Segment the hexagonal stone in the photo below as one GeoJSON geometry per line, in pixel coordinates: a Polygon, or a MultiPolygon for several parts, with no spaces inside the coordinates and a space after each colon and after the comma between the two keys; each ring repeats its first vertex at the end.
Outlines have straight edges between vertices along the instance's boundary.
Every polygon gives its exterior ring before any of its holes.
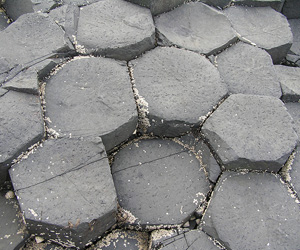
{"type": "Polygon", "coordinates": [[[255,95],[266,95],[280,98],[282,94],[280,84],[276,76],[276,73],[270,55],[262,49],[240,42],[217,56],[215,61],[221,76],[227,84],[230,93],[254,94],[255,95]]]}
{"type": "Polygon", "coordinates": [[[293,124],[296,132],[297,132],[299,139],[300,137],[300,103],[286,103],[285,105],[287,109],[287,110],[292,117],[293,119],[293,124]]]}
{"type": "Polygon", "coordinates": [[[207,55],[213,54],[225,48],[238,39],[235,34],[228,19],[220,12],[209,6],[199,2],[195,3],[191,2],[181,6],[170,12],[161,15],[155,18],[155,23],[161,44],[166,45],[173,45],[207,55]]]}
{"type": "Polygon", "coordinates": [[[213,108],[227,93],[226,85],[223,83],[217,70],[206,58],[195,53],[185,50],[173,48],[165,48],[159,47],[143,55],[142,57],[132,61],[133,69],[133,75],[139,95],[143,97],[148,104],[148,116],[150,125],[148,132],[163,136],[176,136],[189,131],[194,127],[198,127],[202,120],[213,108]]]}
{"type": "Polygon", "coordinates": [[[269,6],[275,10],[279,12],[281,11],[285,0],[234,0],[231,2],[235,5],[239,5],[253,7],[265,7],[269,6]]]}
{"type": "Polygon", "coordinates": [[[138,56],[144,52],[154,47],[155,39],[155,29],[150,11],[147,9],[122,0],[104,0],[81,8],[78,26],[77,36],[75,44],[81,53],[91,53],[107,57],[110,57],[121,60],[130,60],[138,56]]]}
{"type": "Polygon", "coordinates": [[[284,6],[283,7],[282,12],[287,18],[291,19],[300,18],[300,10],[299,12],[300,6],[300,2],[297,0],[285,0],[284,6]]]}
{"type": "Polygon", "coordinates": [[[112,226],[116,220],[116,212],[117,206],[115,189],[113,183],[107,158],[103,144],[76,139],[62,138],[63,139],[49,140],[45,141],[41,147],[27,158],[10,169],[10,174],[14,188],[27,224],[29,232],[58,243],[70,247],[83,247],[89,242],[96,239],[112,226]]]}
{"type": "MultiPolygon", "coordinates": [[[[290,25],[293,35],[293,43],[291,49],[290,49],[292,53],[298,55],[300,60],[300,19],[289,19],[288,21],[290,25]]],[[[299,7],[300,9],[300,6],[299,7]]]]}
{"type": "Polygon", "coordinates": [[[0,31],[4,30],[7,26],[8,28],[9,22],[8,24],[8,19],[4,12],[0,10],[0,31]]]}
{"type": "Polygon", "coordinates": [[[204,171],[200,167],[200,163],[192,153],[180,145],[172,141],[158,139],[137,141],[120,150],[115,157],[112,167],[112,173],[120,205],[128,216],[127,222],[133,225],[140,225],[141,227],[165,225],[169,225],[180,224],[186,221],[197,207],[204,201],[209,189],[209,182],[206,180],[204,171]]]}
{"type": "Polygon", "coordinates": [[[25,152],[29,147],[43,138],[44,134],[44,124],[42,119],[42,115],[39,96],[36,96],[12,91],[8,91],[0,97],[0,115],[1,119],[0,142],[0,187],[7,177],[7,171],[13,160],[23,152],[25,152]]]}
{"type": "Polygon", "coordinates": [[[300,99],[300,68],[284,66],[282,65],[276,65],[275,67],[277,75],[280,81],[281,85],[282,93],[283,93],[282,100],[286,102],[298,102],[300,99]]]}
{"type": "Polygon", "coordinates": [[[232,23],[233,27],[237,32],[240,40],[255,45],[260,48],[265,49],[271,56],[273,60],[274,64],[280,63],[284,57],[285,57],[291,46],[293,41],[293,36],[290,29],[289,24],[286,18],[281,14],[269,7],[250,7],[234,6],[224,10],[224,13],[232,23]]]}
{"type": "Polygon", "coordinates": [[[229,249],[272,249],[277,250],[285,248],[288,249],[298,249],[300,242],[298,235],[300,228],[299,219],[300,221],[300,208],[295,199],[291,197],[287,187],[283,184],[278,176],[266,173],[243,173],[225,172],[222,176],[214,191],[212,199],[204,216],[203,230],[207,233],[221,242],[229,249]]]}
{"type": "Polygon", "coordinates": [[[137,113],[129,76],[125,62],[119,62],[112,59],[104,58],[79,58],[68,63],[64,67],[51,77],[46,85],[45,95],[46,103],[46,116],[50,118],[48,126],[57,131],[60,136],[80,137],[89,138],[101,136],[107,151],[111,149],[115,146],[128,139],[133,133],[137,125],[137,113]]]}
{"type": "Polygon", "coordinates": [[[226,99],[212,115],[207,119],[202,128],[202,132],[209,142],[224,165],[228,169],[256,169],[277,172],[284,164],[295,147],[298,137],[293,128],[292,119],[282,102],[276,97],[235,94],[226,99]]]}

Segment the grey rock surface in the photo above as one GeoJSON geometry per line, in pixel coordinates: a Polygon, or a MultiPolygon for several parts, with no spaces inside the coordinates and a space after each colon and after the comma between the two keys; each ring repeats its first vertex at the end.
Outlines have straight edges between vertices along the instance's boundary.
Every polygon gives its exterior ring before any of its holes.
{"type": "Polygon", "coordinates": [[[300,242],[298,235],[300,228],[299,220],[300,214],[299,212],[300,208],[295,199],[291,197],[287,187],[281,183],[280,177],[267,173],[243,173],[225,172],[222,176],[218,184],[215,189],[212,199],[204,216],[203,230],[210,235],[220,241],[229,249],[235,250],[236,249],[286,249],[295,250],[299,248],[300,242]]]}
{"type": "Polygon", "coordinates": [[[102,0],[63,0],[63,2],[66,6],[67,4],[70,5],[74,5],[78,6],[82,7],[80,6],[85,6],[93,3],[101,1],[102,0]]]}
{"type": "Polygon", "coordinates": [[[23,152],[25,152],[29,147],[43,138],[44,134],[44,127],[39,97],[38,96],[15,92],[10,90],[0,97],[0,115],[1,119],[0,142],[0,186],[5,180],[7,175],[7,171],[13,160],[23,152]]]}
{"type": "Polygon", "coordinates": [[[202,128],[202,132],[224,165],[228,169],[252,169],[265,170],[275,172],[279,171],[295,147],[298,141],[298,137],[292,125],[292,119],[282,102],[276,97],[235,94],[226,99],[212,115],[207,119],[202,128]]]}
{"type": "Polygon", "coordinates": [[[285,0],[284,7],[283,5],[282,13],[288,18],[300,18],[300,2],[297,0],[285,0]]]}
{"type": "MultiPolygon", "coordinates": [[[[298,55],[300,60],[300,19],[288,19],[291,29],[291,30],[293,34],[293,43],[291,49],[290,49],[292,53],[298,55]]],[[[300,5],[299,8],[300,10],[300,5]]],[[[300,16],[298,17],[300,18],[300,16]]]]}
{"type": "Polygon", "coordinates": [[[286,17],[269,7],[254,7],[234,6],[224,10],[224,13],[231,22],[239,37],[243,41],[255,45],[266,50],[271,55],[274,64],[280,63],[284,57],[285,57],[291,46],[293,41],[293,36],[286,17]]]}
{"type": "Polygon", "coordinates": [[[199,0],[204,3],[215,7],[219,9],[222,9],[230,5],[232,1],[233,0],[199,0]]]}
{"type": "Polygon", "coordinates": [[[14,188],[19,201],[21,210],[24,214],[29,232],[69,247],[83,247],[89,242],[96,239],[112,226],[116,220],[116,211],[117,207],[115,190],[106,154],[102,142],[96,143],[77,139],[63,138],[62,139],[48,140],[43,143],[43,147],[39,148],[25,160],[14,166],[10,170],[10,174],[14,188]]]}
{"type": "Polygon", "coordinates": [[[138,56],[144,52],[154,47],[155,39],[155,29],[152,17],[150,11],[137,5],[121,0],[104,0],[81,8],[78,25],[77,38],[79,52],[84,53],[91,53],[102,56],[109,57],[121,60],[130,60],[138,56]]]}
{"type": "Polygon", "coordinates": [[[287,110],[292,117],[293,119],[293,125],[297,133],[299,138],[300,138],[300,103],[286,103],[285,105],[287,109],[287,110]]]}
{"type": "Polygon", "coordinates": [[[295,67],[291,67],[280,65],[276,65],[275,67],[277,75],[280,81],[281,85],[282,93],[283,93],[282,100],[285,102],[298,102],[300,99],[300,68],[295,67]]]}
{"type": "Polygon", "coordinates": [[[58,132],[60,136],[92,138],[100,135],[107,151],[129,138],[133,133],[137,125],[137,113],[129,76],[125,62],[119,62],[112,59],[104,58],[92,58],[76,58],[62,67],[57,73],[50,78],[46,85],[45,93],[46,105],[46,116],[50,118],[51,122],[47,125],[58,132]]]}
{"type": "Polygon", "coordinates": [[[295,191],[297,192],[299,198],[300,196],[300,147],[298,146],[296,150],[295,157],[292,165],[291,166],[291,170],[290,168],[289,175],[290,179],[287,180],[292,184],[292,185],[295,191]]]}
{"type": "Polygon", "coordinates": [[[240,93],[244,94],[263,95],[272,96],[280,98],[282,94],[280,84],[276,76],[276,72],[273,65],[270,55],[262,49],[240,42],[226,50],[217,56],[215,60],[216,64],[221,76],[227,84],[229,92],[235,94],[240,93]]]}
{"type": "Polygon", "coordinates": [[[189,131],[194,127],[198,127],[202,120],[224,96],[227,95],[227,88],[225,84],[221,79],[218,71],[206,58],[193,52],[184,50],[183,49],[159,47],[145,54],[141,57],[131,62],[133,69],[133,76],[138,94],[143,97],[148,104],[148,117],[150,125],[147,131],[156,135],[165,136],[176,136],[189,131]]]}
{"type": "Polygon", "coordinates": [[[8,24],[8,19],[4,12],[0,10],[0,31],[4,30],[7,26],[8,28],[9,22],[8,24]]]}
{"type": "Polygon", "coordinates": [[[143,227],[152,226],[181,224],[187,220],[198,206],[204,201],[209,189],[209,184],[201,167],[199,162],[193,154],[180,145],[168,140],[155,139],[151,140],[140,140],[120,150],[115,157],[112,167],[112,172],[120,206],[132,217],[127,221],[132,225],[139,225],[143,227]]]}
{"type": "Polygon", "coordinates": [[[253,7],[265,7],[269,6],[273,8],[275,10],[279,12],[281,12],[285,0],[234,0],[231,2],[235,5],[239,5],[253,7]]]}
{"type": "Polygon", "coordinates": [[[237,40],[236,34],[233,30],[229,21],[222,13],[211,7],[200,2],[190,2],[179,7],[170,12],[161,15],[155,18],[155,24],[158,32],[159,42],[163,45],[173,45],[207,55],[213,54],[227,47],[232,43],[237,40]]]}

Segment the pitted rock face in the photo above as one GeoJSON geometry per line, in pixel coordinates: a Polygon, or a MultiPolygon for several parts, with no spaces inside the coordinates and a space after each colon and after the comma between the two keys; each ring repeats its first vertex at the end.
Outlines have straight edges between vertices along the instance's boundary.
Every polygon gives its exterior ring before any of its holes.
{"type": "Polygon", "coordinates": [[[144,52],[154,47],[155,37],[155,29],[150,11],[147,9],[122,0],[104,0],[81,8],[78,25],[77,38],[78,45],[82,47],[80,52],[85,53],[92,53],[121,60],[130,60],[138,56],[144,52]]]}
{"type": "Polygon", "coordinates": [[[46,116],[50,118],[49,126],[62,136],[91,138],[101,136],[107,151],[111,149],[115,146],[128,139],[134,131],[137,125],[137,115],[136,106],[134,100],[129,76],[125,62],[118,62],[112,59],[98,58],[85,58],[72,61],[68,63],[54,75],[50,79],[46,85],[45,95],[46,103],[46,116]]]}
{"type": "Polygon", "coordinates": [[[173,141],[155,139],[151,140],[141,140],[126,147],[119,151],[114,160],[112,167],[112,172],[119,203],[122,208],[132,214],[132,218],[127,222],[133,225],[139,224],[143,227],[154,225],[169,225],[180,224],[186,221],[198,206],[204,201],[209,189],[209,184],[201,167],[199,162],[193,154],[183,147],[173,141]]]}
{"type": "Polygon", "coordinates": [[[293,127],[291,118],[284,105],[279,99],[272,97],[236,94],[231,96],[221,104],[217,110],[207,119],[202,128],[203,133],[227,169],[256,169],[276,172],[282,167],[297,144],[298,137],[293,127]]]}
{"type": "Polygon", "coordinates": [[[265,51],[259,48],[240,42],[220,54],[216,58],[216,64],[221,76],[228,86],[229,92],[235,94],[240,93],[245,94],[262,95],[273,96],[279,98],[282,96],[280,84],[276,76],[276,73],[270,55],[265,51]]]}
{"type": "Polygon", "coordinates": [[[269,7],[250,7],[234,6],[224,10],[224,13],[228,18],[231,22],[233,27],[236,31],[240,39],[245,42],[252,44],[254,44],[260,48],[264,49],[271,55],[273,62],[277,64],[281,62],[284,57],[285,57],[291,46],[293,41],[293,36],[286,17],[269,7]]]}
{"type": "Polygon", "coordinates": [[[143,97],[148,104],[148,117],[151,125],[147,131],[162,136],[177,136],[183,133],[191,130],[191,127],[197,127],[202,121],[202,117],[206,116],[213,108],[227,93],[227,87],[222,81],[216,68],[204,57],[192,52],[181,49],[173,48],[163,48],[159,47],[143,55],[142,57],[132,61],[133,75],[139,95],[143,97]]]}
{"type": "Polygon", "coordinates": [[[211,7],[200,2],[194,3],[191,2],[183,5],[169,12],[162,14],[155,18],[155,24],[158,31],[160,42],[164,45],[174,45],[207,55],[213,54],[228,46],[237,39],[229,21],[222,13],[211,7]]]}

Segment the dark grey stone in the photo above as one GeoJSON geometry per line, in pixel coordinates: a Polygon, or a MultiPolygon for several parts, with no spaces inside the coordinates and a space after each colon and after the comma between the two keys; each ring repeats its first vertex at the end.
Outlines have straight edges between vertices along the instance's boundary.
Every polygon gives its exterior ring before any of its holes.
{"type": "Polygon", "coordinates": [[[222,9],[230,5],[232,1],[233,0],[199,0],[204,3],[215,7],[219,9],[222,9]]]}
{"type": "Polygon", "coordinates": [[[288,18],[300,18],[300,2],[297,0],[285,0],[284,7],[283,5],[282,13],[288,18]]]}
{"type": "Polygon", "coordinates": [[[291,249],[295,250],[299,248],[300,242],[299,234],[300,226],[299,222],[300,218],[300,208],[295,199],[291,197],[287,187],[281,183],[280,177],[267,173],[243,173],[225,172],[222,176],[215,189],[212,199],[204,216],[204,221],[202,227],[205,232],[223,243],[229,249],[272,249],[276,250],[287,249],[291,249]]]}
{"type": "MultiPolygon", "coordinates": [[[[300,60],[300,19],[288,19],[291,29],[291,30],[293,34],[293,43],[291,49],[290,49],[292,53],[298,55],[300,60]]],[[[299,16],[300,14],[300,4],[299,6],[299,16]]],[[[298,17],[300,18],[300,16],[298,17]]]]}
{"type": "Polygon", "coordinates": [[[0,142],[0,186],[5,180],[7,175],[7,171],[13,160],[23,152],[25,152],[29,147],[43,138],[44,134],[44,124],[42,119],[42,115],[39,96],[10,91],[0,97],[0,115],[1,119],[0,142]]]}
{"type": "Polygon", "coordinates": [[[10,174],[12,181],[20,206],[25,218],[29,232],[40,236],[44,238],[68,247],[83,247],[100,236],[114,224],[116,220],[116,213],[117,207],[115,190],[106,154],[102,142],[96,143],[77,139],[65,138],[60,139],[48,140],[43,143],[43,147],[39,148],[25,160],[14,166],[10,170],[10,174]]]}
{"type": "Polygon", "coordinates": [[[203,133],[224,165],[226,169],[252,169],[265,170],[275,172],[279,171],[295,147],[298,141],[298,137],[292,125],[292,119],[282,102],[276,97],[235,94],[226,99],[212,115],[207,119],[202,128],[203,133]]]}
{"type": "Polygon", "coordinates": [[[287,110],[292,117],[293,119],[293,124],[296,132],[297,132],[299,139],[300,137],[300,103],[286,103],[285,105],[287,109],[287,110]]]}
{"type": "Polygon", "coordinates": [[[96,2],[103,1],[101,0],[62,0],[64,4],[80,6],[81,8],[81,6],[85,6],[96,2]]]}
{"type": "Polygon", "coordinates": [[[292,44],[293,40],[293,36],[287,20],[282,14],[269,7],[252,7],[234,6],[224,10],[224,14],[228,17],[237,33],[240,40],[266,50],[271,55],[274,64],[278,64],[284,59],[292,44]]]}
{"type": "Polygon", "coordinates": [[[88,138],[101,136],[107,151],[111,149],[122,142],[127,140],[133,133],[137,125],[137,113],[129,76],[125,62],[119,62],[112,59],[104,58],[76,58],[65,65],[54,75],[49,80],[46,85],[45,93],[46,105],[46,115],[51,121],[48,126],[57,131],[61,137],[65,136],[70,137],[81,137],[88,138]]]}
{"type": "Polygon", "coordinates": [[[213,54],[227,47],[232,43],[237,40],[236,34],[233,30],[229,21],[222,13],[211,7],[200,2],[190,2],[181,6],[170,12],[161,15],[155,18],[155,23],[158,33],[160,41],[159,42],[164,45],[174,45],[207,55],[213,54]]]}
{"type": "Polygon", "coordinates": [[[130,60],[138,56],[144,52],[154,47],[155,39],[155,29],[152,17],[150,11],[137,5],[121,0],[104,0],[81,8],[78,26],[77,37],[75,41],[75,46],[77,47],[77,51],[84,54],[89,53],[122,60],[130,60]]]}
{"type": "Polygon", "coordinates": [[[275,67],[277,75],[280,81],[281,85],[282,93],[283,93],[282,100],[286,102],[298,102],[300,99],[300,68],[295,67],[291,67],[280,65],[276,65],[275,67]]]}
{"type": "Polygon", "coordinates": [[[145,54],[141,57],[131,62],[133,69],[133,76],[135,80],[138,95],[142,96],[148,104],[148,117],[150,126],[147,131],[156,135],[165,136],[176,136],[189,131],[194,127],[198,127],[203,122],[204,118],[213,108],[227,93],[227,87],[222,81],[216,68],[204,57],[193,52],[181,49],[159,47],[145,54]]]}
{"type": "Polygon", "coordinates": [[[1,31],[8,27],[9,25],[9,21],[7,17],[3,11],[2,12],[0,8],[0,31],[1,31]]]}
{"type": "Polygon", "coordinates": [[[279,12],[281,12],[285,0],[234,0],[231,2],[235,5],[239,5],[253,7],[265,7],[269,6],[275,10],[279,12]]]}
{"type": "Polygon", "coordinates": [[[127,146],[118,152],[114,159],[112,167],[112,172],[120,206],[130,215],[127,222],[132,225],[140,225],[141,227],[165,225],[165,226],[184,223],[204,200],[209,190],[209,184],[199,163],[194,154],[173,141],[158,139],[149,140],[140,140],[127,146]]]}
{"type": "Polygon", "coordinates": [[[265,95],[280,98],[282,94],[280,84],[276,76],[276,73],[270,55],[262,49],[240,42],[239,43],[231,47],[217,56],[215,61],[221,76],[227,84],[230,93],[238,94],[236,93],[259,95],[265,95]]]}

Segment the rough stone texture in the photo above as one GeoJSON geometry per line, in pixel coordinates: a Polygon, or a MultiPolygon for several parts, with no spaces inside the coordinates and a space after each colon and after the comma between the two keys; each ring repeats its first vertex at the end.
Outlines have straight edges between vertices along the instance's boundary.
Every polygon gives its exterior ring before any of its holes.
{"type": "Polygon", "coordinates": [[[128,230],[114,230],[113,232],[109,234],[96,244],[90,248],[87,249],[90,250],[100,250],[98,249],[105,250],[120,250],[124,249],[129,250],[147,250],[148,248],[148,238],[149,236],[147,232],[140,232],[128,230]]]}
{"type": "Polygon", "coordinates": [[[65,4],[74,5],[80,6],[84,6],[97,2],[102,1],[100,0],[63,0],[64,5],[65,4]]]}
{"type": "Polygon", "coordinates": [[[189,131],[194,127],[198,127],[202,120],[224,96],[227,95],[227,87],[222,81],[218,71],[206,58],[195,53],[181,49],[173,48],[165,48],[159,47],[143,55],[142,57],[132,61],[133,71],[133,75],[139,95],[143,97],[148,104],[148,117],[151,126],[148,128],[148,132],[162,136],[176,136],[189,131]]]}
{"type": "Polygon", "coordinates": [[[8,28],[9,22],[8,24],[8,19],[4,12],[0,10],[0,31],[4,30],[7,26],[8,28]]]}
{"type": "Polygon", "coordinates": [[[217,56],[216,63],[221,76],[227,84],[230,93],[237,93],[259,95],[263,95],[272,96],[280,98],[282,94],[280,84],[276,76],[276,73],[270,55],[262,49],[240,42],[217,56]]]}
{"type": "Polygon", "coordinates": [[[213,237],[221,241],[229,249],[286,249],[295,250],[299,248],[300,242],[298,235],[300,228],[299,219],[300,221],[300,207],[292,197],[287,188],[281,181],[279,177],[268,173],[241,173],[225,172],[215,189],[212,199],[204,216],[203,230],[213,237]]]}
{"type": "Polygon", "coordinates": [[[283,5],[285,0],[234,0],[232,1],[234,5],[240,5],[252,7],[265,7],[269,6],[273,8],[275,10],[279,12],[281,12],[283,5]]]}
{"type": "Polygon", "coordinates": [[[236,35],[233,30],[229,21],[222,13],[209,6],[199,2],[194,3],[190,2],[181,6],[170,12],[161,15],[155,18],[155,23],[158,33],[160,41],[159,42],[164,45],[174,45],[204,54],[208,55],[213,54],[228,46],[237,39],[236,35]]]}
{"type": "Polygon", "coordinates": [[[299,198],[300,196],[300,149],[299,144],[296,150],[296,154],[292,165],[289,174],[290,179],[287,180],[292,184],[292,185],[295,191],[297,192],[299,198]]]}
{"type": "Polygon", "coordinates": [[[278,99],[273,97],[236,94],[231,96],[207,119],[202,128],[202,132],[209,142],[224,165],[228,169],[256,169],[277,172],[284,164],[295,147],[298,137],[293,128],[292,119],[282,102],[278,99]]]}
{"type": "Polygon", "coordinates": [[[43,143],[43,147],[39,148],[25,160],[14,166],[10,170],[11,179],[30,233],[36,234],[46,239],[50,239],[65,246],[70,246],[83,247],[90,241],[96,239],[112,226],[116,220],[116,211],[117,207],[115,191],[106,154],[102,142],[96,143],[77,139],[63,138],[62,139],[48,140],[43,143]]]}
{"type": "Polygon", "coordinates": [[[0,97],[0,115],[1,119],[0,142],[0,186],[5,181],[7,174],[7,170],[13,160],[23,152],[27,150],[31,145],[41,140],[44,134],[44,125],[43,123],[39,97],[37,96],[10,91],[0,97]]]}
{"type": "Polygon", "coordinates": [[[128,139],[133,133],[137,125],[137,115],[136,106],[134,100],[129,76],[125,62],[119,62],[112,59],[104,58],[79,58],[68,63],[54,75],[50,78],[46,85],[45,95],[46,103],[46,116],[50,118],[48,126],[57,131],[60,136],[81,137],[88,138],[101,136],[107,151],[111,149],[115,146],[128,139]]]}
{"type": "Polygon", "coordinates": [[[291,46],[293,41],[293,36],[286,17],[269,7],[250,7],[234,6],[224,10],[224,13],[232,23],[233,27],[237,32],[240,39],[245,42],[252,44],[264,49],[271,55],[274,64],[280,63],[284,57],[285,57],[291,46]]]}
{"type": "Polygon", "coordinates": [[[292,116],[293,120],[293,124],[296,132],[297,132],[299,139],[300,137],[300,103],[286,103],[285,105],[289,113],[292,116]]]}
{"type": "Polygon", "coordinates": [[[25,227],[22,221],[22,217],[18,205],[17,200],[14,198],[8,199],[5,197],[6,191],[2,190],[0,192],[0,223],[1,227],[0,234],[0,249],[11,250],[19,249],[23,245],[25,240],[27,239],[29,235],[25,230],[25,227]]]}
{"type": "Polygon", "coordinates": [[[233,0],[199,0],[204,3],[215,7],[219,9],[225,8],[226,7],[230,5],[232,1],[233,0]]]}
{"type": "Polygon", "coordinates": [[[112,172],[120,206],[129,214],[132,214],[132,218],[128,222],[133,225],[139,224],[143,227],[154,225],[169,225],[180,224],[186,221],[197,207],[203,202],[209,189],[209,182],[206,180],[204,171],[200,167],[199,162],[191,152],[173,141],[157,139],[151,140],[141,140],[126,147],[119,151],[114,160],[112,167],[112,172]]]}
{"type": "MultiPolygon", "coordinates": [[[[298,61],[300,58],[300,19],[290,19],[288,20],[293,34],[293,43],[291,48],[290,51],[294,54],[299,56],[298,61]]],[[[300,5],[299,8],[300,9],[300,5]]],[[[298,11],[300,12],[300,10],[298,11]]]]}
{"type": "Polygon", "coordinates": [[[284,7],[283,5],[282,13],[288,18],[300,18],[300,2],[297,0],[285,0],[284,7]]]}
{"type": "Polygon", "coordinates": [[[286,102],[298,102],[300,99],[300,68],[284,66],[282,65],[276,65],[275,67],[277,75],[280,81],[283,95],[282,100],[286,102]]]}
{"type": "Polygon", "coordinates": [[[138,56],[144,52],[154,47],[155,39],[155,29],[150,11],[147,9],[125,1],[119,0],[104,0],[81,8],[78,25],[77,38],[78,45],[80,49],[79,52],[86,53],[91,53],[107,57],[110,57],[121,60],[130,60],[138,56]]]}

